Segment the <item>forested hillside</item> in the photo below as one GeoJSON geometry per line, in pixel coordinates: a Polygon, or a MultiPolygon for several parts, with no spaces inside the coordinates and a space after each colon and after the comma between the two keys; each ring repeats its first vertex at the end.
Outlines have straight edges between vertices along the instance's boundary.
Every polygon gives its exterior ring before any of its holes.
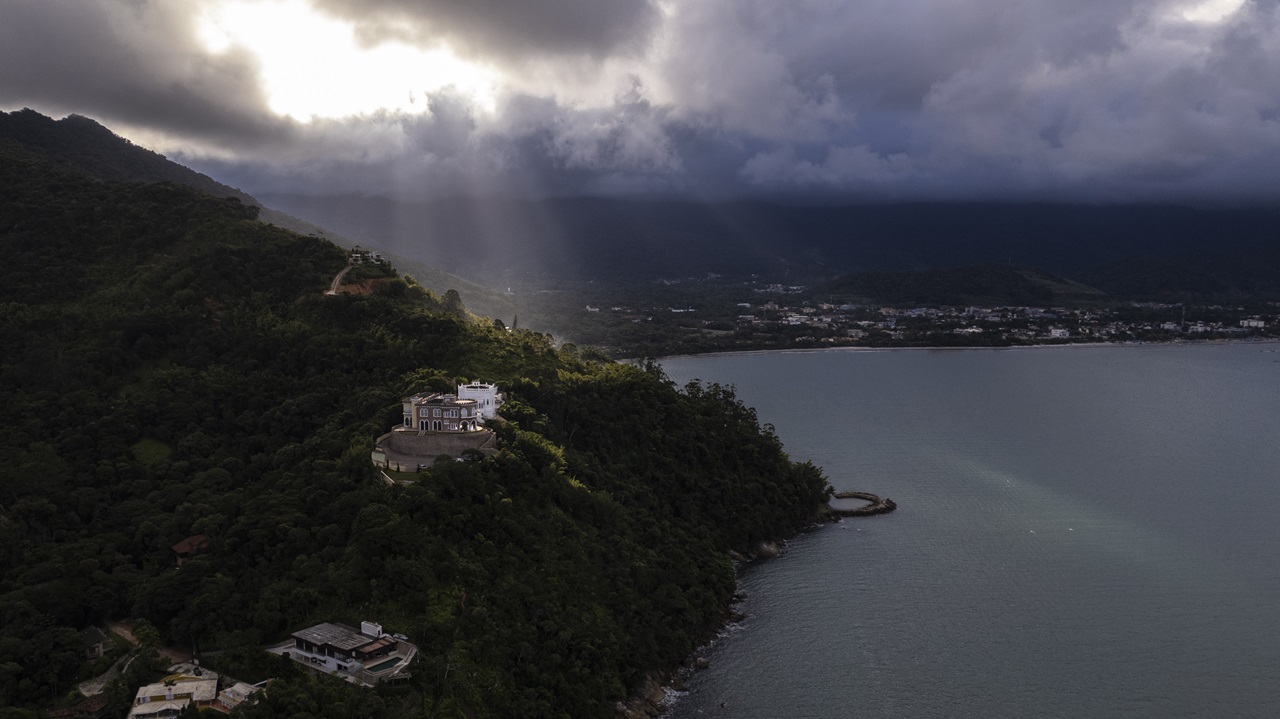
{"type": "Polygon", "coordinates": [[[70,165],[101,179],[126,181],[171,182],[188,186],[217,197],[236,197],[247,205],[260,205],[258,201],[246,193],[219,183],[208,176],[172,162],[162,155],[128,142],[94,120],[78,115],[70,115],[58,122],[29,108],[9,113],[0,112],[0,137],[15,141],[34,153],[63,164],[70,165]]]}
{"type": "Polygon", "coordinates": [[[1078,305],[1106,301],[1107,296],[1093,288],[1034,269],[1000,265],[979,266],[896,272],[865,272],[841,277],[813,288],[811,294],[815,299],[845,302],[870,302],[901,305],[1026,305],[1047,306],[1059,304],[1078,305]]]}
{"type": "MultiPolygon", "coordinates": [[[[242,667],[279,676],[249,716],[603,717],[650,672],[678,661],[723,621],[735,582],[727,550],[796,531],[810,521],[829,490],[817,468],[789,461],[776,438],[722,386],[675,388],[655,367],[614,365],[589,352],[555,349],[548,336],[479,323],[411,282],[397,281],[367,296],[322,295],[346,254],[330,243],[254,222],[245,205],[175,185],[105,183],[8,142],[0,147],[0,394],[0,708],[9,717],[65,701],[82,674],[78,629],[116,617],[146,620],[162,644],[231,651],[242,667]],[[496,381],[511,392],[498,455],[478,462],[437,464],[409,487],[388,487],[376,479],[368,457],[373,439],[400,418],[399,397],[421,390],[450,390],[457,379],[496,381]],[[410,686],[364,690],[303,674],[249,651],[314,622],[376,620],[422,647],[410,686]],[[207,534],[213,547],[176,570],[169,546],[192,534],[207,534]]],[[[144,660],[110,688],[117,717],[149,668],[144,660]]]]}
{"type": "MultiPolygon", "coordinates": [[[[90,118],[74,115],[56,120],[29,109],[6,113],[0,111],[0,141],[9,140],[37,155],[77,169],[97,179],[148,183],[169,182],[190,187],[215,197],[236,197],[245,205],[259,207],[258,220],[306,235],[314,235],[348,248],[357,243],[325,228],[264,205],[251,195],[169,160],[164,156],[130,142],[90,118]]],[[[472,309],[483,315],[511,318],[514,312],[511,299],[493,290],[449,274],[427,263],[388,255],[422,284],[442,294],[447,288],[454,287],[467,292],[472,309]]]]}

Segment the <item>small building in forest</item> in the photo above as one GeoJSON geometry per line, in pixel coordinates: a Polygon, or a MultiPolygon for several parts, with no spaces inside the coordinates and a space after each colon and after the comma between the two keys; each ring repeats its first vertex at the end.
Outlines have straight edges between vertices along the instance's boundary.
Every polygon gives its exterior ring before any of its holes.
{"type": "Polygon", "coordinates": [[[267,649],[273,653],[281,655],[318,672],[335,675],[349,682],[368,686],[409,677],[408,667],[417,653],[417,647],[407,641],[407,636],[386,633],[380,624],[364,621],[358,630],[347,625],[327,622],[309,627],[293,633],[289,642],[267,649]]]}
{"type": "Polygon", "coordinates": [[[80,632],[82,639],[82,650],[86,660],[95,660],[103,656],[105,652],[104,648],[107,639],[104,633],[97,626],[91,626],[84,629],[80,632]]]}
{"type": "Polygon", "coordinates": [[[205,535],[200,534],[191,536],[172,546],[176,566],[180,568],[185,563],[198,554],[209,550],[210,546],[210,539],[205,535]]]}

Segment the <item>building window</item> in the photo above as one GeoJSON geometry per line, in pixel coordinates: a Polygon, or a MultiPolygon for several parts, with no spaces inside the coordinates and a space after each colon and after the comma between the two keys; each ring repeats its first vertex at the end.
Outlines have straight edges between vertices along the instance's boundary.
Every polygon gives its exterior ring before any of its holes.
{"type": "Polygon", "coordinates": [[[425,408],[421,408],[419,411],[420,417],[424,417],[428,416],[428,410],[425,408]]]}
{"type": "Polygon", "coordinates": [[[403,426],[407,427],[411,426],[411,417],[407,416],[405,416],[403,422],[403,426]]]}
{"type": "Polygon", "coordinates": [[[441,410],[437,407],[434,411],[434,416],[436,417],[440,417],[441,415],[441,410]]]}

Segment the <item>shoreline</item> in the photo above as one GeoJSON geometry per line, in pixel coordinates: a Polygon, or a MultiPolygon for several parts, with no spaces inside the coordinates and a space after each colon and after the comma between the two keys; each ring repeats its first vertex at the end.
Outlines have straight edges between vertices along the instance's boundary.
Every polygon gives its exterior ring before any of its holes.
{"type": "Polygon", "coordinates": [[[735,592],[727,608],[726,617],[713,634],[700,644],[678,664],[668,669],[649,671],[639,692],[615,703],[614,718],[619,719],[660,719],[668,715],[676,698],[688,691],[684,684],[684,679],[710,666],[703,654],[726,635],[742,627],[747,615],[735,609],[747,598],[739,586],[741,569],[757,562],[775,560],[785,552],[791,538],[816,531],[849,518],[865,518],[894,511],[897,505],[890,499],[859,491],[833,492],[832,498],[849,499],[863,499],[871,503],[866,506],[847,510],[834,509],[829,503],[823,503],[815,512],[812,523],[786,538],[756,542],[748,555],[731,549],[727,555],[734,567],[735,579],[735,592]]]}
{"type": "MultiPolygon", "coordinates": [[[[1016,345],[998,347],[982,346],[937,346],[881,347],[848,346],[840,347],[792,348],[714,351],[688,354],[664,355],[652,358],[659,361],[717,356],[741,356],[792,353],[814,353],[837,352],[868,353],[933,351],[1007,351],[1084,348],[1125,348],[1130,349],[1176,347],[1209,347],[1229,345],[1280,345],[1280,339],[1233,340],[1205,340],[1166,342],[1104,342],[1016,345]]],[[[615,360],[624,363],[634,363],[648,358],[632,357],[615,360]]]]}
{"type": "MultiPolygon", "coordinates": [[[[734,570],[734,592],[727,607],[724,618],[718,627],[677,664],[668,668],[652,670],[646,673],[644,682],[637,692],[615,703],[613,716],[617,719],[658,719],[667,715],[672,706],[672,698],[688,690],[684,686],[684,678],[709,666],[701,655],[735,627],[740,627],[746,615],[735,609],[746,597],[739,588],[740,574],[743,567],[758,561],[775,559],[782,555],[789,539],[776,539],[756,542],[747,555],[732,549],[725,553],[734,570]]],[[[842,518],[830,515],[830,507],[825,502],[814,514],[812,523],[791,536],[798,536],[815,530],[842,518]]]]}

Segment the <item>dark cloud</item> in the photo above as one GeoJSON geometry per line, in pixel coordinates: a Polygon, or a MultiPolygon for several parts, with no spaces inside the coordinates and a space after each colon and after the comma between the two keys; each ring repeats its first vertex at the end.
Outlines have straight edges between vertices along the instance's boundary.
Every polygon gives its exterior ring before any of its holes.
{"type": "Polygon", "coordinates": [[[200,50],[193,36],[191,23],[182,4],[156,1],[85,0],[0,0],[0,103],[11,106],[29,105],[95,116],[107,122],[122,122],[213,142],[233,142],[240,145],[278,140],[289,131],[289,124],[268,114],[253,59],[236,51],[214,56],[200,50]]]}
{"type": "Polygon", "coordinates": [[[443,41],[508,70],[508,79],[488,104],[449,88],[427,94],[428,113],[383,112],[298,123],[269,113],[253,57],[234,50],[215,55],[199,49],[187,3],[110,0],[0,0],[0,104],[84,114],[161,133],[196,167],[253,191],[361,192],[414,198],[456,194],[552,195],[642,193],[721,198],[736,195],[798,195],[836,199],[1017,198],[1090,200],[1270,198],[1280,176],[1280,17],[1275,0],[1249,0],[1220,22],[1188,22],[1184,0],[1026,0],[930,0],[905,4],[888,0],[695,0],[600,2],[565,0],[537,3],[311,0],[316,6],[358,23],[369,42],[395,37],[431,47],[443,41]]]}
{"type": "Polygon", "coordinates": [[[599,58],[618,53],[632,53],[642,48],[649,34],[661,17],[652,0],[527,0],[516,2],[508,0],[315,0],[316,6],[356,24],[367,41],[376,42],[388,37],[410,38],[429,45],[443,41],[465,55],[498,58],[508,62],[524,60],[532,56],[587,55],[599,58]]]}
{"type": "Polygon", "coordinates": [[[450,91],[430,95],[430,113],[422,115],[385,114],[335,120],[316,120],[306,127],[308,158],[290,158],[281,150],[232,161],[190,155],[183,158],[197,168],[240,186],[263,192],[358,192],[393,195],[403,199],[459,194],[490,194],[539,197],[595,193],[615,194],[628,192],[667,193],[679,191],[684,180],[680,156],[670,139],[664,111],[636,97],[617,107],[590,112],[565,106],[549,99],[522,95],[508,98],[492,118],[480,119],[489,112],[478,109],[473,100],[450,91]]]}

